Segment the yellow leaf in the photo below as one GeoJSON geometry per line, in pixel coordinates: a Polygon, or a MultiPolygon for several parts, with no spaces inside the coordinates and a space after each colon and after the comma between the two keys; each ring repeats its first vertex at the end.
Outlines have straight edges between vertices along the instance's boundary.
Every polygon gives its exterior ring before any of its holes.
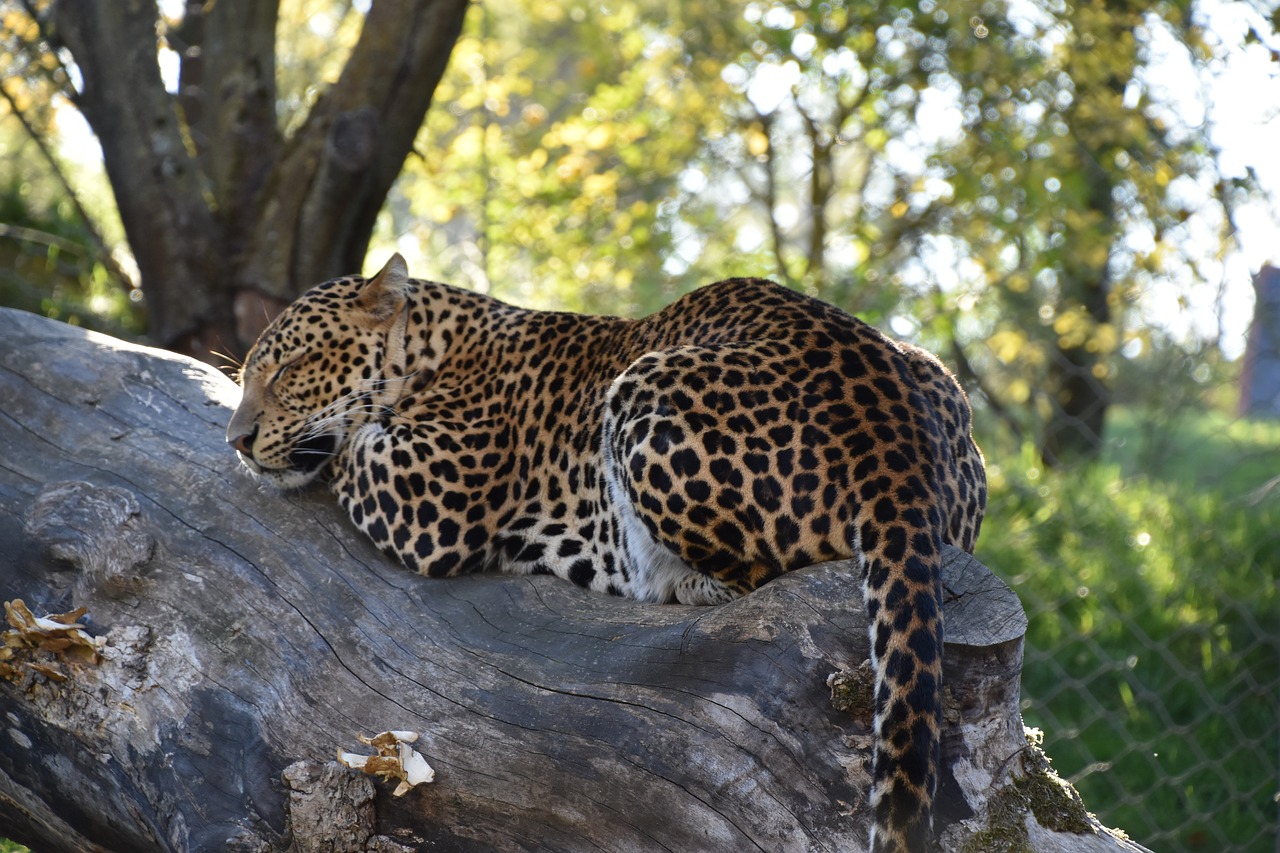
{"type": "Polygon", "coordinates": [[[1030,385],[1024,379],[1013,379],[1006,384],[1005,389],[1005,394],[1006,398],[1015,404],[1025,404],[1030,397],[1030,385]]]}
{"type": "Polygon", "coordinates": [[[588,198],[608,195],[612,196],[616,190],[617,176],[615,172],[607,172],[603,174],[595,174],[587,176],[583,183],[583,195],[588,198]]]}
{"type": "Polygon", "coordinates": [[[856,238],[851,242],[850,261],[855,265],[860,265],[868,260],[870,256],[870,250],[869,245],[864,241],[856,238]]]}
{"type": "Polygon", "coordinates": [[[556,172],[558,177],[563,180],[572,180],[581,176],[587,169],[588,164],[586,158],[577,154],[570,154],[560,159],[556,167],[556,172]]]}
{"type": "Polygon", "coordinates": [[[569,147],[577,146],[583,142],[587,135],[587,130],[579,124],[566,124],[557,128],[559,144],[569,147]]]}
{"type": "Polygon", "coordinates": [[[600,150],[609,146],[613,140],[613,135],[609,126],[605,125],[597,125],[588,132],[584,140],[586,147],[590,150],[600,150]]]}
{"type": "Polygon", "coordinates": [[[483,129],[477,126],[472,126],[460,133],[453,143],[452,147],[454,156],[464,159],[472,159],[478,156],[482,150],[483,138],[483,129]]]}
{"type": "Polygon", "coordinates": [[[1011,331],[998,331],[988,339],[987,344],[995,357],[1003,363],[1009,364],[1018,359],[1025,346],[1026,338],[1023,333],[1011,331]]]}

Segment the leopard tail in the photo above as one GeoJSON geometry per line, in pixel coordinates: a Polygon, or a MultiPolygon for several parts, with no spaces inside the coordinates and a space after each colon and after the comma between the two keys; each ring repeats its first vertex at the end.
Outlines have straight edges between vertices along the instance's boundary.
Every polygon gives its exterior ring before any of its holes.
{"type": "Polygon", "coordinates": [[[869,508],[859,520],[867,571],[864,580],[864,597],[868,614],[872,664],[875,676],[873,782],[870,797],[873,819],[870,849],[876,853],[924,853],[932,834],[932,810],[940,763],[942,623],[941,592],[941,539],[936,510],[908,509],[895,524],[883,524],[869,508]]]}

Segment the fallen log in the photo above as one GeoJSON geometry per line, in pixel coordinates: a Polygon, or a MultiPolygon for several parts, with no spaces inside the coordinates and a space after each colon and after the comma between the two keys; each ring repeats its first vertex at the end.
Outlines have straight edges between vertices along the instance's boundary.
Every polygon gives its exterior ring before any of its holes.
{"type": "MultiPolygon", "coordinates": [[[[596,595],[549,577],[478,576],[440,581],[407,574],[366,543],[322,489],[284,496],[263,492],[240,469],[222,434],[239,391],[228,379],[199,363],[14,311],[0,309],[0,598],[9,603],[0,661],[0,832],[44,851],[581,850],[860,850],[867,836],[870,680],[859,580],[848,564],[829,563],[791,574],[738,601],[715,608],[649,605],[596,595]],[[383,778],[352,769],[381,745],[383,778]]],[[[941,850],[1141,850],[1102,829],[1025,734],[1017,709],[1025,616],[1013,593],[972,557],[952,549],[947,558],[944,771],[936,818],[941,850]]]]}

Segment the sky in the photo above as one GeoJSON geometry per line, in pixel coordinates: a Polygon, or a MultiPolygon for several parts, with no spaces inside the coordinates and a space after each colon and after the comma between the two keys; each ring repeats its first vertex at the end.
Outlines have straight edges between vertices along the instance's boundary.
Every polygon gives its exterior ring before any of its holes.
{"type": "MultiPolygon", "coordinates": [[[[1252,204],[1238,211],[1239,251],[1225,260],[1224,279],[1227,284],[1224,302],[1224,350],[1229,357],[1240,354],[1252,315],[1253,299],[1251,274],[1265,264],[1280,266],[1280,38],[1268,44],[1257,43],[1236,48],[1215,68],[1212,82],[1198,99],[1211,126],[1211,140],[1220,152],[1220,167],[1226,177],[1239,177],[1251,170],[1272,203],[1252,204]]],[[[1220,0],[1203,0],[1200,4],[1210,36],[1216,36],[1224,44],[1241,46],[1251,17],[1260,17],[1251,5],[1220,0]]],[[[1193,73],[1171,69],[1169,85],[1191,92],[1200,87],[1193,73]]],[[[1211,309],[1211,294],[1207,294],[1197,313],[1211,309]]],[[[1194,112],[1196,106],[1190,97],[1188,109],[1194,112]]]]}

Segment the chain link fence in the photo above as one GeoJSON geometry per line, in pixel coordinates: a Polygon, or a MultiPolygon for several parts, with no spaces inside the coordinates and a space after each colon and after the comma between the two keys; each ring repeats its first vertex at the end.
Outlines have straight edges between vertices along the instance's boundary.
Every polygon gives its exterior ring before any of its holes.
{"type": "MultiPolygon", "coordinates": [[[[1280,817],[1275,794],[1280,785],[1280,661],[1274,629],[1258,623],[1246,602],[1222,610],[1223,625],[1234,623],[1248,645],[1236,652],[1244,663],[1220,678],[1209,677],[1196,659],[1196,647],[1215,642],[1215,629],[1190,625],[1164,634],[1150,635],[1140,625],[1125,622],[1130,614],[1102,605],[1122,626],[1123,643],[1101,643],[1085,632],[1071,643],[1080,648],[1064,659],[1055,648],[1033,643],[1027,646],[1024,672],[1039,672],[1035,686],[1024,686],[1024,721],[1045,731],[1045,748],[1059,771],[1080,790],[1087,806],[1107,825],[1119,829],[1154,851],[1280,851],[1280,817]]],[[[1069,602],[1038,598],[1019,587],[1033,622],[1054,615],[1069,602]]]]}
{"type": "Polygon", "coordinates": [[[1263,272],[1276,300],[1269,310],[1262,282],[1248,357],[1214,380],[1191,358],[1185,368],[1200,388],[1173,411],[1116,398],[1110,404],[1104,434],[1095,436],[1098,458],[1045,467],[1034,452],[989,454],[993,496],[977,553],[1018,591],[1029,616],[1022,707],[1026,724],[1043,730],[1045,752],[1102,821],[1154,851],[1233,851],[1280,853],[1280,498],[1280,270],[1263,272]]]}

